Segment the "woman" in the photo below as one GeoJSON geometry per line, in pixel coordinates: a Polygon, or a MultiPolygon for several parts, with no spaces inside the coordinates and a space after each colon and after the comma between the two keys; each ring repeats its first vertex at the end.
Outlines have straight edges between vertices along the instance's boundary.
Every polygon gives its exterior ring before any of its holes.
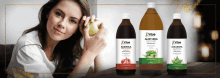
{"type": "Polygon", "coordinates": [[[22,37],[20,37],[15,46],[13,52],[11,60],[7,69],[8,77],[12,78],[17,77],[34,77],[45,78],[62,77],[60,78],[73,77],[83,76],[89,71],[94,69],[90,68],[92,61],[96,62],[95,63],[95,67],[94,72],[96,72],[100,69],[101,63],[97,62],[100,60],[99,54],[103,49],[106,45],[104,38],[106,32],[106,28],[104,28],[102,23],[101,30],[93,36],[89,36],[89,27],[88,23],[94,21],[94,20],[98,21],[94,16],[90,17],[90,10],[88,4],[86,0],[51,0],[44,5],[43,5],[39,13],[39,19],[40,23],[35,27],[25,31],[22,37]],[[84,49],[81,48],[80,43],[83,36],[84,38],[84,49]],[[79,60],[77,64],[77,59],[79,60]]]}

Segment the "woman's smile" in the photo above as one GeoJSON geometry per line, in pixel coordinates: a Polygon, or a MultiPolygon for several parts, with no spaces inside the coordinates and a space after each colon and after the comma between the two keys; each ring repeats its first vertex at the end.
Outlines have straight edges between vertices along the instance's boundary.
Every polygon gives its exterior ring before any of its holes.
{"type": "Polygon", "coordinates": [[[56,41],[59,41],[64,40],[70,38],[73,34],[77,32],[78,27],[80,20],[82,16],[82,14],[81,10],[80,5],[74,2],[67,0],[68,1],[64,0],[60,0],[62,1],[54,7],[50,12],[47,17],[48,18],[47,23],[47,31],[50,37],[51,38],[56,41]]]}
{"type": "Polygon", "coordinates": [[[54,26],[53,28],[56,32],[57,33],[60,35],[61,34],[66,34],[64,33],[60,30],[55,28],[54,26]]]}

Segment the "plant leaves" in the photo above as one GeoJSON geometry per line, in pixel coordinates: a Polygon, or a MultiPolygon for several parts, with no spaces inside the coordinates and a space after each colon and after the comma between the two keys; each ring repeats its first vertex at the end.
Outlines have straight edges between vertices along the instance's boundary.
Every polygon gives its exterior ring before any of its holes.
{"type": "Polygon", "coordinates": [[[179,63],[182,64],[183,59],[182,61],[181,59],[179,63]]]}
{"type": "Polygon", "coordinates": [[[153,57],[154,59],[156,55],[154,53],[153,57]]]}
{"type": "Polygon", "coordinates": [[[151,50],[150,50],[146,52],[146,57],[149,58],[155,58],[157,54],[155,51],[151,50]]]}
{"type": "Polygon", "coordinates": [[[172,59],[172,63],[175,64],[181,64],[183,60],[180,60],[178,57],[178,55],[175,59],[174,57],[174,62],[172,59]]]}

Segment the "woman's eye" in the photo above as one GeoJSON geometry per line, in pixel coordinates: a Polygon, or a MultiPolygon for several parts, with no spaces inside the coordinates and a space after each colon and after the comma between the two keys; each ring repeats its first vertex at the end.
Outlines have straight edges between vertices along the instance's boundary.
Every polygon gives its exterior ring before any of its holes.
{"type": "Polygon", "coordinates": [[[55,13],[57,16],[61,16],[62,17],[60,13],[59,12],[55,12],[55,13]]]}
{"type": "Polygon", "coordinates": [[[76,23],[76,21],[72,20],[69,21],[72,23],[76,23]]]}

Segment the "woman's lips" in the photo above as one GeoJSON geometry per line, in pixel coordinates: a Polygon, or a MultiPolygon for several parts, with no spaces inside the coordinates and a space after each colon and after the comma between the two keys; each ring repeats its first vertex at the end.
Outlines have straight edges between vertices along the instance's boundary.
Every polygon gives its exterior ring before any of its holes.
{"type": "Polygon", "coordinates": [[[53,27],[54,29],[60,33],[64,34],[64,33],[57,29],[53,27]]]}

